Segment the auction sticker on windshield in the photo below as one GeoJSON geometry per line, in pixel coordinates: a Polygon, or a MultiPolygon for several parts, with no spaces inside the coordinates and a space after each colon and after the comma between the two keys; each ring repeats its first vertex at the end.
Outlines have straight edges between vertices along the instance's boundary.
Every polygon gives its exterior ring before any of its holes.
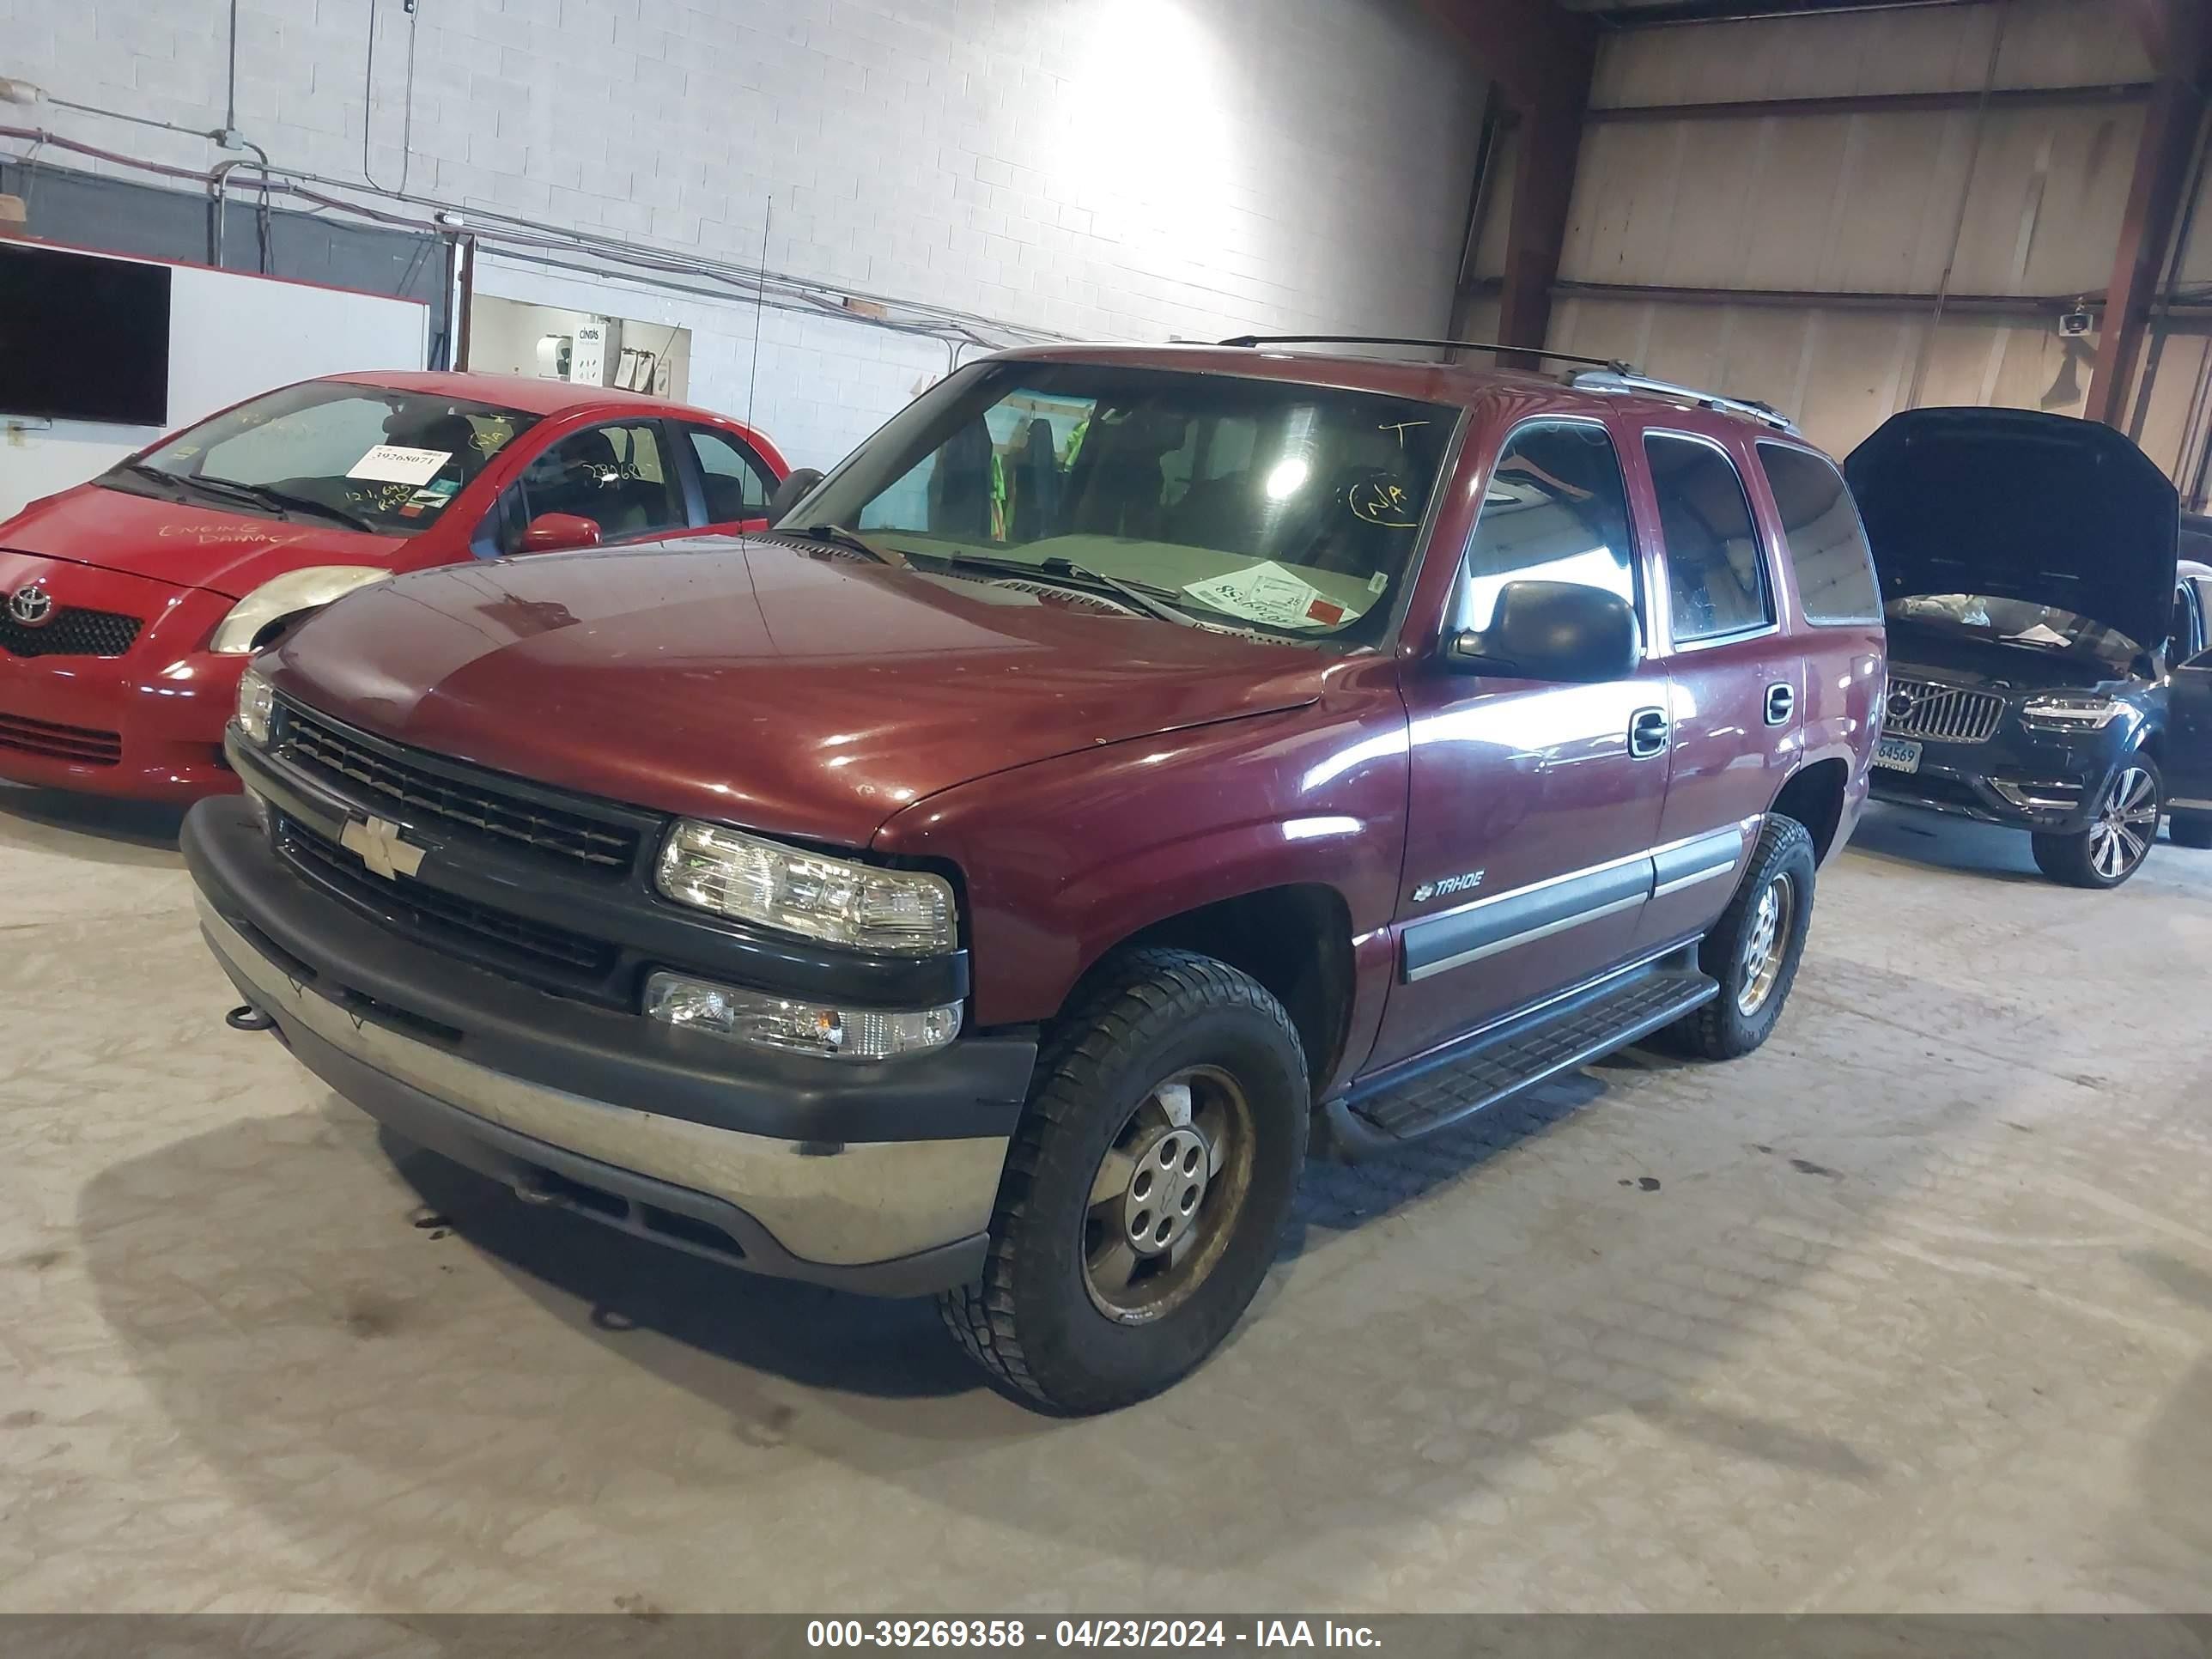
{"type": "Polygon", "coordinates": [[[371,447],[348,471],[347,477],[356,480],[420,485],[426,483],[451,459],[451,452],[379,444],[371,447]]]}
{"type": "Polygon", "coordinates": [[[1326,595],[1289,569],[1272,561],[1265,561],[1233,573],[1185,585],[1182,591],[1214,610],[1265,625],[1285,629],[1336,627],[1359,614],[1352,605],[1326,595]]]}

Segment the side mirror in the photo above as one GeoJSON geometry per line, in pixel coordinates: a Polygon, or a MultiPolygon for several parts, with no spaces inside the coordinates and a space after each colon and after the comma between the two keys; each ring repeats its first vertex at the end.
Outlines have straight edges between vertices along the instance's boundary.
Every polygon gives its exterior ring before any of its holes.
{"type": "Polygon", "coordinates": [[[789,473],[771,495],[767,509],[767,519],[771,526],[781,523],[793,507],[822,481],[823,474],[817,469],[799,468],[789,473]]]}
{"type": "Polygon", "coordinates": [[[546,512],[532,520],[526,529],[517,551],[524,553],[557,551],[595,545],[602,540],[602,527],[594,520],[580,515],[546,512]]]}
{"type": "Polygon", "coordinates": [[[1563,683],[1600,683],[1622,678],[1632,672],[1642,658],[1639,630],[1633,608],[1618,595],[1582,584],[1526,580],[1510,583],[1500,591],[1490,627],[1483,630],[1462,632],[1448,643],[1446,662],[1462,672],[1563,683]]]}

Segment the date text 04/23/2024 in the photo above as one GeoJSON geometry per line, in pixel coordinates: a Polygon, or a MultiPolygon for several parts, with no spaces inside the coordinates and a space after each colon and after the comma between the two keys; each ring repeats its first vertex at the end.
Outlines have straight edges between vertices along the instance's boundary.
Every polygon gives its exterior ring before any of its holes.
{"type": "Polygon", "coordinates": [[[1301,1619],[1238,1620],[1114,1618],[1045,1620],[1001,1618],[1000,1619],[817,1620],[808,1621],[806,1640],[809,1648],[1018,1648],[1032,1644],[1064,1649],[1281,1648],[1379,1648],[1379,1639],[1370,1626],[1301,1619]]]}

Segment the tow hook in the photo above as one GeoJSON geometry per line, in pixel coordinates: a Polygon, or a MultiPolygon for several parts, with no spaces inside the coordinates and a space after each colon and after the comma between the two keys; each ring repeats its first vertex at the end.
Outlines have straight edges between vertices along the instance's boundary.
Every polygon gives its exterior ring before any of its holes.
{"type": "Polygon", "coordinates": [[[271,1016],[250,1004],[241,1004],[224,1014],[224,1023],[233,1030],[249,1032],[266,1031],[275,1028],[276,1022],[271,1016]]]}

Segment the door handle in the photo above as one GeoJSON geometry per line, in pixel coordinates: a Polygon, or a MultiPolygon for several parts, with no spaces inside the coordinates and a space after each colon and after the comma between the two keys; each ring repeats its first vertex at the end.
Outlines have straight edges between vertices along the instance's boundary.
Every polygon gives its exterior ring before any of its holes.
{"type": "Polygon", "coordinates": [[[1668,744],[1671,723],[1663,709],[1652,708],[1638,710],[1632,717],[1628,734],[1629,752],[1633,758],[1646,758],[1664,753],[1668,744]]]}
{"type": "Polygon", "coordinates": [[[1794,711],[1795,694],[1791,686],[1785,683],[1777,683],[1767,687],[1765,702],[1765,720],[1768,726],[1780,726],[1787,723],[1794,711]]]}

